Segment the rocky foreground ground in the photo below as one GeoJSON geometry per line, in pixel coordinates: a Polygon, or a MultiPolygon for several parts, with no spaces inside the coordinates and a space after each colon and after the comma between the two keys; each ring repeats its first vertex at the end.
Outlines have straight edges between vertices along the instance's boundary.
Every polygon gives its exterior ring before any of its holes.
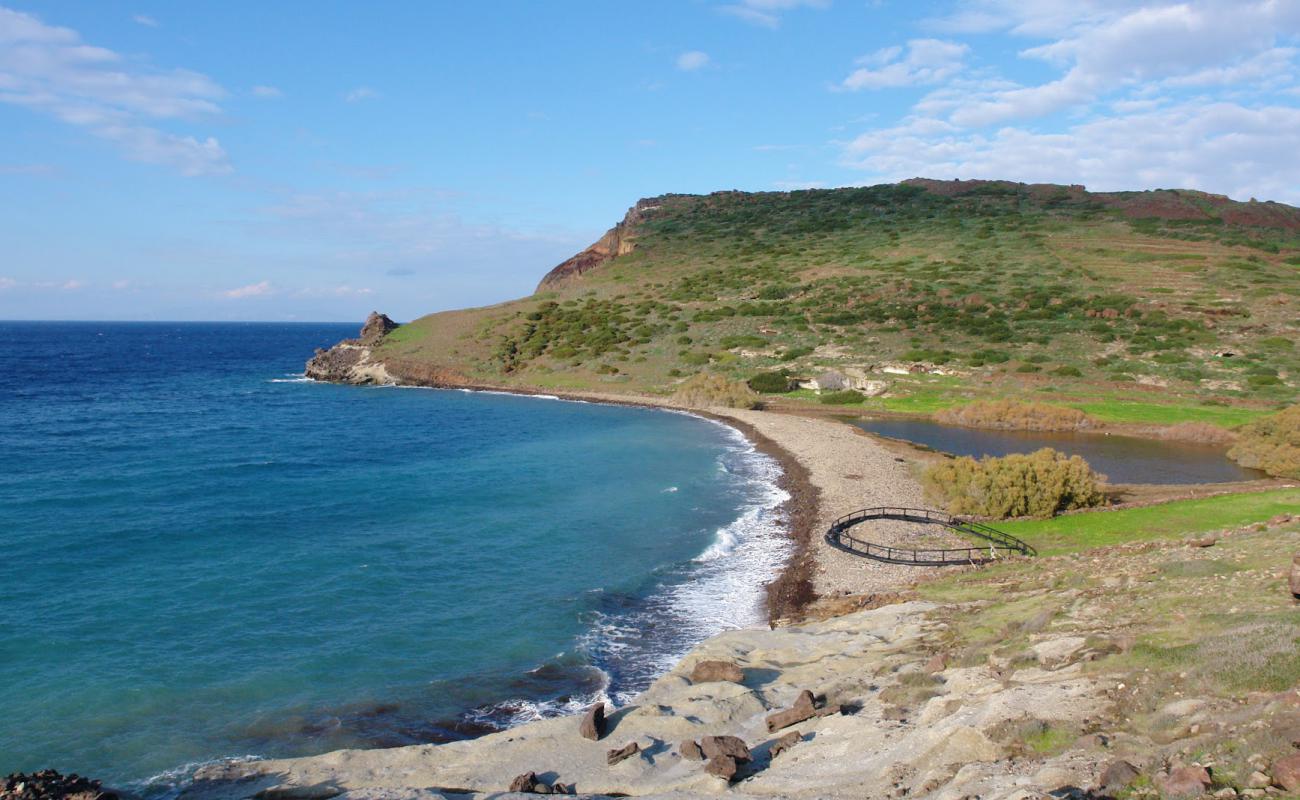
{"type": "Polygon", "coordinates": [[[682,798],[718,793],[737,798],[1013,798],[1085,796],[1283,796],[1300,791],[1300,667],[1296,601],[1286,583],[1293,555],[1300,545],[1300,524],[1282,517],[1257,527],[1189,540],[1147,542],[1070,555],[1020,561],[925,582],[904,602],[773,630],[738,630],[709,639],[627,708],[611,709],[607,719],[552,718],[467,742],[372,751],[342,751],[305,759],[226,764],[201,770],[184,796],[190,800],[256,797],[436,798],[461,796],[523,797],[525,792],[570,791],[583,795],[682,798]]]}

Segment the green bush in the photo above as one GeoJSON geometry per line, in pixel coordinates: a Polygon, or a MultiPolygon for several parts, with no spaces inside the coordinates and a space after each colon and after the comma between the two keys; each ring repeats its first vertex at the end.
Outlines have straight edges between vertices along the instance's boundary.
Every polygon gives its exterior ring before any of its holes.
{"type": "Polygon", "coordinates": [[[768,372],[756,374],[748,380],[748,386],[756,392],[773,394],[778,393],[785,393],[791,391],[794,385],[787,374],[783,372],[768,372]]]}
{"type": "Polygon", "coordinates": [[[861,403],[865,400],[865,395],[855,390],[843,390],[841,391],[827,392],[819,395],[819,401],[824,404],[833,405],[845,405],[861,403]]]}
{"type": "Polygon", "coordinates": [[[1064,365],[1058,367],[1052,371],[1052,374],[1059,376],[1072,377],[1081,377],[1082,375],[1081,371],[1077,368],[1073,366],[1064,365]]]}
{"type": "Polygon", "coordinates": [[[730,349],[742,347],[751,348],[767,347],[768,340],[762,337],[753,335],[733,335],[723,337],[721,341],[721,346],[726,349],[730,349]]]}
{"type": "Polygon", "coordinates": [[[1237,441],[1228,452],[1229,456],[1244,466],[1263,470],[1275,476],[1300,479],[1300,405],[1295,405],[1277,413],[1252,422],[1239,429],[1237,441]]]}
{"type": "Polygon", "coordinates": [[[730,380],[720,375],[709,373],[699,373],[685,381],[678,387],[673,396],[674,400],[685,405],[704,408],[715,407],[750,409],[756,407],[758,403],[757,396],[743,382],[730,380]]]}
{"type": "Polygon", "coordinates": [[[1106,501],[1100,487],[1104,480],[1079,456],[1068,457],[1050,448],[1044,448],[1032,454],[1012,454],[1001,458],[987,457],[978,461],[967,456],[931,465],[925,471],[921,480],[928,496],[944,505],[950,514],[968,514],[1000,519],[1014,517],[1049,517],[1061,511],[1100,505],[1106,501]]]}

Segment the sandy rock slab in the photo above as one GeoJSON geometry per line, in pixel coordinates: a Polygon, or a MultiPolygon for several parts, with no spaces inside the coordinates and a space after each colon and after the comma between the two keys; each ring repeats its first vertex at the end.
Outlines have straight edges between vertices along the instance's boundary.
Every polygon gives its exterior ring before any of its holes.
{"type": "MultiPolygon", "coordinates": [[[[532,773],[534,785],[571,787],[577,796],[696,797],[724,794],[734,798],[882,798],[944,796],[962,786],[984,797],[1012,797],[1001,789],[1046,792],[1058,787],[1035,784],[1039,764],[1007,777],[1007,751],[997,732],[1026,718],[1055,713],[1067,724],[1096,713],[1105,699],[1105,687],[1071,669],[1047,672],[1026,683],[1007,680],[986,666],[924,673],[943,625],[931,619],[932,603],[909,602],[788,628],[731,631],[711,638],[629,705],[606,714],[601,741],[583,738],[577,717],[542,720],[466,742],[363,751],[338,751],[311,758],[231,763],[200,769],[183,800],[225,800],[248,797],[317,800],[335,796],[381,800],[426,800],[439,797],[508,797],[512,779],[532,773]],[[902,714],[888,714],[882,695],[914,683],[916,674],[925,674],[935,687],[902,714]],[[692,667],[708,659],[736,665],[744,680],[692,682],[692,667]],[[819,707],[834,707],[844,713],[808,716],[770,732],[767,719],[784,709],[809,707],[814,694],[819,707]]],[[[1042,776],[1090,778],[1099,773],[1094,761],[1055,765],[1042,776]]],[[[1073,641],[1042,649],[1055,656],[1073,641]]]]}

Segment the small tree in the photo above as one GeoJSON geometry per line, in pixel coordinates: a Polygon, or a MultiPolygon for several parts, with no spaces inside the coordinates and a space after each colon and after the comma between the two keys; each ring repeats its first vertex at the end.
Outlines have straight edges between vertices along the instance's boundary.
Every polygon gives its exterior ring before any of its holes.
{"type": "Polygon", "coordinates": [[[674,399],[684,405],[703,408],[716,407],[751,409],[757,406],[759,397],[743,382],[729,380],[723,376],[711,373],[698,373],[682,383],[673,395],[674,399]]]}
{"type": "Polygon", "coordinates": [[[1093,471],[1084,459],[1078,456],[1069,457],[1050,448],[1044,448],[1031,454],[1012,454],[1001,458],[987,457],[978,461],[967,456],[933,464],[925,470],[922,481],[926,494],[943,504],[951,514],[969,514],[993,518],[1028,517],[1049,517],[1061,511],[1100,505],[1106,501],[1101,487],[1105,479],[1093,471]]]}

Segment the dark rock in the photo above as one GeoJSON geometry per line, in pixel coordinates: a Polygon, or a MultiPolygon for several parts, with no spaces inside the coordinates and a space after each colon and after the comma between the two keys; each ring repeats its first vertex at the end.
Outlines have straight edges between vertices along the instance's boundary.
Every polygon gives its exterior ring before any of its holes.
{"type": "Polygon", "coordinates": [[[741,762],[748,762],[752,758],[750,750],[743,740],[737,737],[726,735],[722,736],[706,736],[701,741],[701,747],[703,754],[711,760],[723,756],[729,757],[741,762]]]}
{"type": "Polygon", "coordinates": [[[638,743],[634,741],[621,748],[607,751],[607,765],[612,766],[638,753],[640,749],[638,743]]]}
{"type": "Polygon", "coordinates": [[[529,771],[514,778],[509,787],[509,792],[524,793],[533,793],[539,783],[535,772],[529,771]]]}
{"type": "Polygon", "coordinates": [[[1189,546],[1199,548],[1206,548],[1215,546],[1218,541],[1218,536],[1207,536],[1204,537],[1192,539],[1188,541],[1189,546]]]}
{"type": "Polygon", "coordinates": [[[705,771],[709,774],[720,776],[729,781],[734,777],[738,769],[738,765],[737,760],[729,756],[721,755],[709,759],[705,766],[705,771]]]}
{"type": "Polygon", "coordinates": [[[1108,762],[1103,769],[1098,781],[1098,788],[1106,793],[1113,794],[1125,788],[1140,776],[1138,769],[1130,763],[1121,759],[1116,759],[1108,762]]]}
{"type": "Polygon", "coordinates": [[[372,311],[361,328],[360,335],[361,342],[365,344],[373,344],[398,327],[400,326],[384,314],[372,311]]]}
{"type": "Polygon", "coordinates": [[[798,732],[792,731],[782,736],[774,743],[770,749],[771,758],[775,758],[784,752],[792,748],[802,740],[801,736],[798,732]]]}
{"type": "Polygon", "coordinates": [[[699,744],[693,740],[688,739],[681,742],[679,746],[679,751],[683,758],[694,761],[704,760],[704,754],[699,744]]]}
{"type": "Polygon", "coordinates": [[[838,704],[831,704],[815,711],[815,716],[820,717],[825,717],[839,715],[845,712],[842,705],[838,704]]]}
{"type": "Polygon", "coordinates": [[[603,737],[606,731],[605,706],[603,702],[597,703],[590,707],[583,717],[580,724],[580,735],[584,738],[595,741],[603,737]]]}
{"type": "Polygon", "coordinates": [[[1282,758],[1274,762],[1270,771],[1273,783],[1290,793],[1300,792],[1300,752],[1282,758]]]}
{"type": "Polygon", "coordinates": [[[1196,797],[1202,795],[1211,784],[1211,777],[1205,768],[1197,766],[1182,766],[1170,770],[1168,774],[1157,777],[1156,782],[1157,786],[1166,797],[1196,797]]]}
{"type": "Polygon", "coordinates": [[[816,710],[813,696],[810,691],[804,690],[800,694],[791,708],[769,715],[766,719],[767,730],[773,732],[808,719],[816,715],[816,710]]]}
{"type": "Polygon", "coordinates": [[[743,672],[740,667],[732,662],[719,660],[706,660],[697,663],[693,668],[690,679],[693,684],[708,682],[726,681],[740,684],[743,680],[743,672]]]}
{"type": "Polygon", "coordinates": [[[574,786],[558,782],[551,787],[552,791],[552,794],[561,795],[574,795],[574,786]]]}
{"type": "Polygon", "coordinates": [[[0,784],[0,797],[4,800],[117,800],[117,794],[102,789],[100,781],[87,778],[74,773],[64,776],[52,768],[31,773],[13,773],[5,777],[0,784]]]}
{"type": "Polygon", "coordinates": [[[1289,576],[1289,589],[1295,598],[1300,599],[1300,554],[1296,554],[1293,558],[1289,576]]]}

